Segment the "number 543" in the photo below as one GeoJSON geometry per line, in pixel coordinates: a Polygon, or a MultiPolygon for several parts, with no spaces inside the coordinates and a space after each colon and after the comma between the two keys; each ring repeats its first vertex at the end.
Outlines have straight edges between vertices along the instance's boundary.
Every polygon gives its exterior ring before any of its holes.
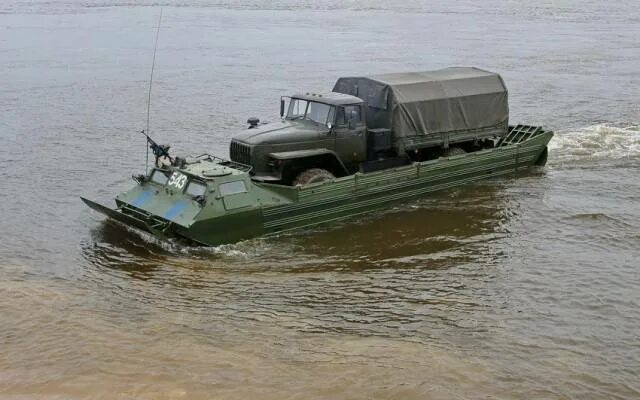
{"type": "Polygon", "coordinates": [[[179,189],[183,189],[185,185],[187,180],[187,176],[178,172],[173,172],[167,184],[170,186],[173,186],[179,189]]]}

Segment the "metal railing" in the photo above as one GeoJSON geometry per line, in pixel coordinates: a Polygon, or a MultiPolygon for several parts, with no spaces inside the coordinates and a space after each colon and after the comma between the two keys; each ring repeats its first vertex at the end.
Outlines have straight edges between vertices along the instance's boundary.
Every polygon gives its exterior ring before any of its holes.
{"type": "Polygon", "coordinates": [[[507,135],[500,139],[497,144],[496,147],[506,146],[521,143],[545,131],[539,126],[521,125],[517,125],[515,126],[510,126],[507,135]]]}

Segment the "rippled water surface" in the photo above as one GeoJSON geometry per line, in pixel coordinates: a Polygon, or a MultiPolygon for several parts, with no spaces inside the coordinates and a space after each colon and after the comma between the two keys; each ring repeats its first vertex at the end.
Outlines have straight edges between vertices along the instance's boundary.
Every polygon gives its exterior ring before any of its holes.
{"type": "Polygon", "coordinates": [[[640,399],[640,9],[636,1],[491,2],[351,1],[184,2],[66,1],[8,1],[0,4],[0,198],[0,398],[301,398],[369,398],[426,399],[474,398],[640,399]],[[467,186],[339,224],[214,248],[188,248],[162,243],[104,220],[81,204],[80,195],[106,202],[133,183],[128,177],[144,168],[144,142],[136,132],[144,127],[154,30],[160,6],[164,6],[151,111],[152,134],[180,154],[207,151],[226,156],[229,139],[254,114],[267,121],[277,118],[279,96],[298,90],[330,88],[337,76],[473,65],[500,72],[510,88],[511,121],[544,125],[556,131],[547,167],[524,175],[467,186]]]}

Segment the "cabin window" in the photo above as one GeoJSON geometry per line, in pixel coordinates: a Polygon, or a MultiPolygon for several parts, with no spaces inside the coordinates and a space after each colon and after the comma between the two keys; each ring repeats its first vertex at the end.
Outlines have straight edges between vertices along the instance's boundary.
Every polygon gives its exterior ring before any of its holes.
{"type": "Polygon", "coordinates": [[[360,123],[361,119],[361,115],[360,108],[362,108],[358,105],[354,105],[356,106],[345,106],[345,110],[346,122],[350,121],[348,120],[352,118],[354,123],[360,123]]]}
{"type": "Polygon", "coordinates": [[[225,196],[242,193],[247,193],[246,183],[242,180],[238,180],[240,181],[235,181],[223,183],[219,185],[220,195],[225,196]]]}
{"type": "Polygon", "coordinates": [[[323,103],[314,101],[310,101],[299,99],[292,99],[289,105],[289,109],[287,115],[287,119],[303,119],[312,121],[324,125],[329,122],[333,122],[334,108],[333,106],[323,103]]]}
{"type": "Polygon", "coordinates": [[[152,174],[150,179],[151,181],[160,185],[166,185],[166,184],[168,180],[168,176],[162,171],[158,170],[154,170],[152,174]]]}
{"type": "Polygon", "coordinates": [[[307,112],[306,119],[308,119],[323,125],[327,123],[330,112],[333,107],[323,103],[314,102],[310,102],[307,112]]]}
{"type": "Polygon", "coordinates": [[[355,125],[361,123],[361,109],[360,105],[348,105],[350,106],[339,107],[336,122],[339,125],[348,125],[349,119],[352,118],[355,125]]]}
{"type": "Polygon", "coordinates": [[[206,185],[202,183],[195,181],[191,181],[187,186],[185,193],[189,195],[194,197],[199,196],[203,196],[206,192],[206,185]]]}
{"type": "Polygon", "coordinates": [[[303,117],[305,116],[307,109],[308,101],[299,99],[292,99],[289,104],[289,109],[287,114],[287,118],[292,119],[303,117]]]}

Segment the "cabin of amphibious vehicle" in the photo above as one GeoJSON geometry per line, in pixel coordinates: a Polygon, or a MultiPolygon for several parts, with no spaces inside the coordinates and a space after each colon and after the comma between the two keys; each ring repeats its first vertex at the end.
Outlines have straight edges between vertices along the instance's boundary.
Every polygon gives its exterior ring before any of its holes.
{"type": "Polygon", "coordinates": [[[149,174],[134,177],[137,183],[132,189],[117,196],[114,210],[83,198],[86,204],[114,219],[164,238],[178,237],[199,244],[214,245],[339,219],[365,213],[390,203],[414,198],[430,192],[515,172],[546,163],[547,144],[554,134],[537,126],[509,125],[508,93],[502,78],[497,74],[475,68],[448,68],[433,71],[339,78],[331,92],[319,93],[303,93],[281,98],[280,109],[281,121],[262,125],[257,118],[248,119],[249,128],[233,137],[230,144],[230,161],[206,154],[184,158],[168,156],[167,146],[159,146],[149,139],[156,158],[156,164],[149,174]]]}

